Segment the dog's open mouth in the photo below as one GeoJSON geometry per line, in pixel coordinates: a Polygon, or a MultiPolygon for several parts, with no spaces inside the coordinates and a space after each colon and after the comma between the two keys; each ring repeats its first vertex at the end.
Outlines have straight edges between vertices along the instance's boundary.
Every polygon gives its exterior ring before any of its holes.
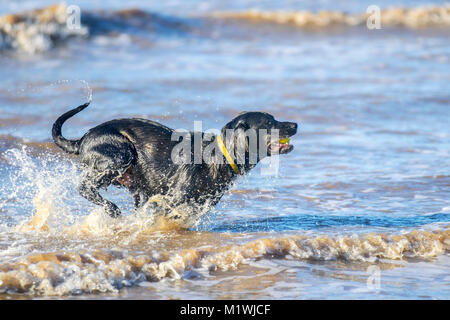
{"type": "Polygon", "coordinates": [[[293,145],[289,144],[290,139],[289,138],[285,138],[281,139],[277,142],[270,143],[268,147],[268,151],[273,155],[274,154],[285,154],[293,150],[293,145]]]}

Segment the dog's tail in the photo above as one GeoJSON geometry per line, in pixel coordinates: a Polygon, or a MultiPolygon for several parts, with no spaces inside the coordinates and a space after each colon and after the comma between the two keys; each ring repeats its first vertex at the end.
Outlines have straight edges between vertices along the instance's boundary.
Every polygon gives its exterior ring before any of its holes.
{"type": "Polygon", "coordinates": [[[61,131],[62,126],[65,121],[69,118],[73,116],[81,111],[87,107],[90,103],[90,101],[73,109],[65,113],[58,118],[53,125],[52,132],[52,136],[54,141],[56,145],[62,149],[67,153],[78,154],[79,150],[80,140],[69,140],[63,137],[61,131]]]}

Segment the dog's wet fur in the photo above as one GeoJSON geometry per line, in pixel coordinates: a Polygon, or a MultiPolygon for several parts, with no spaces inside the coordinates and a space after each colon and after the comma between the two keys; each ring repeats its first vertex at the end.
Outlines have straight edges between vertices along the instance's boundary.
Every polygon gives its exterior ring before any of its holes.
{"type": "MultiPolygon", "coordinates": [[[[136,208],[143,206],[149,198],[155,195],[169,195],[171,207],[183,204],[201,204],[207,202],[214,205],[218,202],[237,176],[246,173],[257,164],[250,163],[247,139],[243,132],[249,129],[267,129],[269,139],[271,129],[279,129],[279,139],[287,138],[297,133],[297,124],[292,122],[279,122],[271,115],[265,112],[245,112],[240,114],[222,128],[221,136],[225,137],[227,128],[235,131],[234,146],[243,143],[247,146],[245,161],[237,162],[238,174],[234,171],[221,152],[214,156],[223,158],[212,163],[188,164],[175,164],[171,157],[173,147],[181,141],[182,137],[176,141],[171,141],[174,130],[156,122],[144,119],[119,119],[106,122],[91,129],[79,140],[68,140],[61,135],[61,127],[66,120],[87,107],[89,102],[61,115],[54,123],[52,133],[54,142],[66,152],[79,155],[82,174],[81,181],[78,187],[79,193],[88,200],[103,207],[111,217],[118,217],[121,213],[119,208],[112,202],[102,197],[99,192],[100,188],[106,188],[111,184],[125,187],[133,194],[136,208]]],[[[257,156],[257,161],[276,153],[289,153],[294,147],[286,143],[273,145],[268,143],[267,154],[257,156]]],[[[203,147],[211,143],[217,144],[216,138],[202,143],[203,147]]],[[[194,154],[193,150],[194,132],[190,132],[192,144],[192,159],[194,154]]],[[[217,146],[217,150],[222,150],[217,146]]]]}

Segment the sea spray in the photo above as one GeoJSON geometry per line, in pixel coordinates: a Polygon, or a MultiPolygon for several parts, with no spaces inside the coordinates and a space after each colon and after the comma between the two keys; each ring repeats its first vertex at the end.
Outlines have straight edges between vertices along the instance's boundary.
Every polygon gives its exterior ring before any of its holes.
{"type": "MultiPolygon", "coordinates": [[[[195,30],[195,24],[191,22],[192,16],[183,18],[166,16],[148,12],[138,9],[124,9],[116,11],[102,11],[82,10],[80,23],[76,28],[68,27],[72,18],[69,13],[67,4],[57,4],[40,9],[11,14],[0,17],[0,50],[13,50],[23,52],[30,55],[48,51],[72,39],[84,39],[98,35],[102,37],[100,41],[105,43],[105,38],[132,41],[139,39],[139,43],[150,44],[135,36],[140,31],[146,31],[152,33],[182,33],[191,32],[197,36],[204,30],[195,30]],[[133,37],[128,37],[128,33],[133,33],[133,37]]],[[[332,30],[336,26],[358,27],[365,26],[370,14],[365,12],[351,14],[341,11],[325,11],[315,12],[306,10],[302,11],[274,11],[248,10],[246,11],[219,11],[208,14],[202,14],[195,18],[207,21],[212,19],[225,20],[236,20],[293,25],[307,30],[312,29],[332,30]]],[[[390,27],[397,27],[414,29],[431,28],[447,28],[450,24],[450,7],[444,5],[435,7],[429,6],[412,8],[402,7],[381,9],[380,14],[381,28],[390,27]]]]}

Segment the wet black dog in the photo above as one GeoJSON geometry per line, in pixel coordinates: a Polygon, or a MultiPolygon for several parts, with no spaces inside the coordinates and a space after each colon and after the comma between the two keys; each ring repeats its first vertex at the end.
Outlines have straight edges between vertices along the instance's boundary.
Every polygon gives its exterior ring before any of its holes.
{"type": "Polygon", "coordinates": [[[126,187],[134,196],[136,208],[144,205],[152,195],[168,195],[172,205],[208,202],[212,205],[216,204],[238,175],[245,174],[263,158],[275,154],[289,153],[294,147],[288,143],[288,138],[297,132],[297,123],[276,121],[272,115],[264,112],[248,112],[240,114],[222,128],[220,137],[211,136],[206,140],[206,133],[184,133],[184,135],[175,135],[176,131],[153,121],[142,119],[121,119],[109,121],[91,129],[80,140],[68,140],[61,135],[61,127],[66,120],[87,107],[89,102],[61,115],[54,123],[52,133],[54,141],[60,148],[69,153],[78,154],[81,160],[82,178],[78,189],[81,195],[93,203],[103,206],[110,216],[115,217],[120,216],[120,209],[113,203],[103,198],[99,192],[100,187],[106,188],[112,184],[126,187]],[[175,147],[185,139],[189,142],[189,151],[184,150],[185,162],[174,161],[175,147]],[[202,151],[209,146],[213,146],[210,161],[195,161],[199,156],[194,152],[199,145],[202,151]],[[257,135],[256,144],[249,143],[248,129],[253,129],[257,132],[261,129],[267,130],[267,135],[263,136],[257,135]],[[274,140],[270,133],[276,131],[272,129],[278,129],[278,140],[274,140]],[[244,156],[238,159],[238,154],[243,146],[244,156]],[[195,140],[198,134],[201,140],[200,146],[195,140]],[[228,139],[229,131],[236,133],[228,139]],[[253,151],[251,146],[257,146],[253,151]],[[237,156],[231,158],[229,154],[237,156]]]}

